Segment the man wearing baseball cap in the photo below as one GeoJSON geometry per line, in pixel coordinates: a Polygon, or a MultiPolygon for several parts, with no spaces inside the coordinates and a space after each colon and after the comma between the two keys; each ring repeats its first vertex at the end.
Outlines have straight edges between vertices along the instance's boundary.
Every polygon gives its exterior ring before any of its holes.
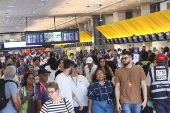
{"type": "Polygon", "coordinates": [[[146,83],[148,87],[149,92],[152,92],[147,94],[149,95],[148,96],[150,95],[148,94],[152,94],[150,96],[154,102],[154,106],[157,113],[170,113],[170,69],[164,65],[165,61],[166,58],[164,54],[160,53],[159,52],[156,56],[156,61],[157,65],[149,69],[149,71],[147,77],[146,83]]]}
{"type": "Polygon", "coordinates": [[[48,77],[50,72],[43,68],[40,68],[38,71],[39,80],[38,84],[37,82],[34,90],[35,91],[34,94],[34,99],[36,100],[37,106],[37,113],[39,113],[41,109],[43,104],[47,101],[49,100],[48,94],[46,88],[46,82],[48,81],[48,77]]]}
{"type": "Polygon", "coordinates": [[[92,73],[96,70],[97,66],[98,65],[95,65],[92,58],[90,57],[88,57],[86,61],[87,65],[84,67],[85,73],[86,78],[88,79],[89,83],[91,83],[91,81],[90,77],[92,73]]]}

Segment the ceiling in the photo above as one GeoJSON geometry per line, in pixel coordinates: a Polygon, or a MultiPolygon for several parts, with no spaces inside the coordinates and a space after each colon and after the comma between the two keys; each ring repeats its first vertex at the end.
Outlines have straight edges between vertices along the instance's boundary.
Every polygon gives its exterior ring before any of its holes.
{"type": "Polygon", "coordinates": [[[25,30],[32,31],[54,29],[54,15],[55,17],[55,23],[56,29],[60,29],[67,28],[71,26],[75,26],[76,22],[75,21],[75,13],[77,18],[77,23],[84,23],[90,20],[91,16],[94,15],[99,15],[100,10],[100,8],[103,15],[106,14],[112,14],[114,11],[119,10],[124,10],[133,9],[138,6],[142,3],[147,2],[151,3],[161,1],[159,0],[0,0],[0,33],[11,32],[22,32],[27,31],[25,30]],[[102,3],[102,5],[99,9],[99,3],[102,3]],[[26,28],[26,16],[27,18],[27,29],[26,28]],[[91,7],[86,7],[88,5],[91,7]]]}

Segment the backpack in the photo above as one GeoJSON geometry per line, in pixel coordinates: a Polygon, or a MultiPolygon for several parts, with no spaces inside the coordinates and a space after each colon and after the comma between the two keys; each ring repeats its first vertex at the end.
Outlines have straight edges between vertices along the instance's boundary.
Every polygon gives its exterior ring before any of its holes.
{"type": "Polygon", "coordinates": [[[0,97],[0,110],[1,110],[6,107],[7,104],[10,99],[9,97],[7,100],[5,93],[5,83],[9,82],[13,82],[16,83],[12,80],[8,80],[0,79],[0,92],[1,90],[0,97]]]}
{"type": "Polygon", "coordinates": [[[146,76],[147,76],[150,66],[151,63],[147,62],[140,62],[138,65],[142,67],[144,71],[146,76]]]}

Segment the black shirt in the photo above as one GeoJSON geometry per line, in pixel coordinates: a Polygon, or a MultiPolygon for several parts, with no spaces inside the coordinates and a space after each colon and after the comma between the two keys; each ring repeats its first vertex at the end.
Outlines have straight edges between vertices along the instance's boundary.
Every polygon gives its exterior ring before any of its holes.
{"type": "Polygon", "coordinates": [[[64,71],[59,70],[55,73],[55,77],[54,80],[56,78],[58,74],[62,73],[64,71]]]}
{"type": "Polygon", "coordinates": [[[108,65],[112,70],[115,75],[115,69],[116,71],[117,67],[115,63],[116,62],[110,61],[106,61],[108,65]]]}

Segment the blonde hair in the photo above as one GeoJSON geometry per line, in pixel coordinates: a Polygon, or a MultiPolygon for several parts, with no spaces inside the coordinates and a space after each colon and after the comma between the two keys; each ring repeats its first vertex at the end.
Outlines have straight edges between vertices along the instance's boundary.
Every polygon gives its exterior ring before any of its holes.
{"type": "Polygon", "coordinates": [[[59,83],[54,82],[51,82],[47,83],[47,88],[55,88],[53,89],[58,90],[59,89],[58,84],[59,83]]]}

